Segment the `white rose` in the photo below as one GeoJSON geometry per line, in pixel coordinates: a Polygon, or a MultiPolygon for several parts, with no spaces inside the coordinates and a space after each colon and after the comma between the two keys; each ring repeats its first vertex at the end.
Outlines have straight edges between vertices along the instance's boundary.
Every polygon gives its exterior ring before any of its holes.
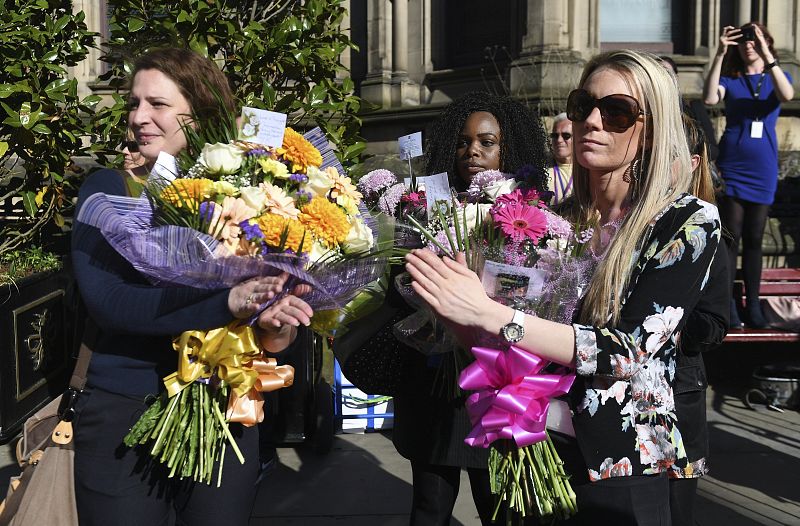
{"type": "Polygon", "coordinates": [[[466,205],[462,212],[457,213],[459,223],[459,227],[463,226],[464,221],[466,221],[467,227],[470,231],[476,227],[479,217],[482,222],[485,221],[492,206],[491,204],[477,204],[471,203],[466,205]]]}
{"type": "Polygon", "coordinates": [[[216,143],[214,144],[206,144],[201,152],[200,161],[211,174],[232,174],[241,167],[243,156],[242,150],[232,144],[216,143]]]}
{"type": "Polygon", "coordinates": [[[500,196],[512,192],[521,184],[513,179],[505,179],[505,180],[492,183],[483,188],[483,192],[486,197],[493,202],[500,196]]]}
{"type": "Polygon", "coordinates": [[[331,250],[329,248],[317,241],[315,241],[312,245],[311,249],[308,254],[309,260],[310,263],[314,263],[322,258],[327,256],[331,250]]]}
{"type": "Polygon", "coordinates": [[[349,252],[365,252],[371,249],[373,245],[373,234],[370,229],[360,217],[355,216],[348,219],[351,225],[350,230],[344,244],[345,250],[349,252]]]}
{"type": "Polygon", "coordinates": [[[263,210],[266,200],[266,192],[263,188],[257,187],[245,187],[240,190],[242,200],[244,200],[247,205],[255,210],[259,213],[263,210]]]}
{"type": "Polygon", "coordinates": [[[306,174],[308,178],[308,182],[304,186],[304,190],[309,192],[314,196],[326,196],[333,186],[333,182],[325,171],[320,170],[314,167],[309,166],[306,174]]]}

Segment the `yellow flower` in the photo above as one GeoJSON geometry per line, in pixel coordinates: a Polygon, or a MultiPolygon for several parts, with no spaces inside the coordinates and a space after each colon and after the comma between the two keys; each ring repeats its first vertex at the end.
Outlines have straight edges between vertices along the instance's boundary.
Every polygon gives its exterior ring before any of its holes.
{"type": "Polygon", "coordinates": [[[292,163],[292,170],[297,173],[305,173],[308,166],[319,167],[322,163],[322,157],[319,151],[307,140],[300,134],[290,128],[286,128],[281,149],[277,149],[277,153],[292,163]]]}
{"type": "Polygon", "coordinates": [[[213,193],[220,194],[227,196],[234,196],[239,193],[238,189],[232,184],[226,181],[219,180],[213,182],[212,189],[213,193]]]}
{"type": "Polygon", "coordinates": [[[268,158],[260,158],[258,161],[262,171],[266,175],[271,174],[273,178],[286,179],[289,177],[289,171],[285,164],[274,159],[268,158]]]}
{"type": "Polygon", "coordinates": [[[200,201],[211,196],[213,188],[213,181],[203,178],[198,179],[184,178],[174,179],[171,184],[162,191],[161,197],[168,202],[179,208],[185,206],[191,210],[197,210],[200,201]]]}
{"type": "Polygon", "coordinates": [[[328,167],[326,170],[333,184],[330,196],[338,204],[346,209],[349,214],[355,214],[358,210],[358,204],[361,200],[363,196],[352,183],[350,178],[342,175],[333,167],[328,167]]]}
{"type": "Polygon", "coordinates": [[[350,230],[350,224],[344,211],[337,205],[322,197],[315,197],[301,211],[299,218],[306,228],[327,247],[332,248],[340,245],[345,241],[350,230]]]}
{"type": "Polygon", "coordinates": [[[259,227],[264,236],[266,244],[272,248],[281,248],[281,240],[284,235],[286,236],[285,242],[282,248],[291,250],[296,253],[302,250],[307,250],[310,245],[311,241],[307,235],[304,226],[296,220],[279,216],[275,214],[268,213],[261,216],[257,219],[259,227]],[[305,248],[301,247],[302,242],[305,248]]]}

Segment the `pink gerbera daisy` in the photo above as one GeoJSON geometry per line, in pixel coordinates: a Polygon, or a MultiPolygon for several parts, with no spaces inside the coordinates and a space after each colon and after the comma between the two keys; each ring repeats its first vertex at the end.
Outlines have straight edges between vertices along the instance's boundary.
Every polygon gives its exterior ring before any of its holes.
{"type": "Polygon", "coordinates": [[[547,227],[547,220],[545,216],[539,209],[520,203],[509,203],[508,205],[492,212],[493,218],[497,222],[504,233],[514,241],[521,241],[527,238],[537,243],[542,236],[546,233],[547,227]]]}

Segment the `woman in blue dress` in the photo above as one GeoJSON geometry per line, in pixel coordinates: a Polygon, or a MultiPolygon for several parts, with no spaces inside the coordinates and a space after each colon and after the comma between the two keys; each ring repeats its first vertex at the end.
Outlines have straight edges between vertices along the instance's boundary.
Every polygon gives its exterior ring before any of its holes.
{"type": "MultiPolygon", "coordinates": [[[[758,22],[751,22],[738,29],[728,25],[724,28],[704,87],[704,102],[709,105],[725,101],[726,127],[720,142],[717,163],[725,183],[725,194],[718,204],[723,225],[732,235],[728,249],[730,274],[734,277],[740,237],[743,242],[742,264],[746,297],[745,319],[750,326],[760,328],[767,325],[760,308],[759,291],[762,260],[762,239],[769,208],[773,201],[777,184],[778,152],[776,125],[781,103],[792,99],[794,95],[791,77],[781,69],[773,49],[774,40],[764,25],[758,22]]],[[[735,301],[731,299],[730,327],[739,329],[742,325],[735,301]]]]}

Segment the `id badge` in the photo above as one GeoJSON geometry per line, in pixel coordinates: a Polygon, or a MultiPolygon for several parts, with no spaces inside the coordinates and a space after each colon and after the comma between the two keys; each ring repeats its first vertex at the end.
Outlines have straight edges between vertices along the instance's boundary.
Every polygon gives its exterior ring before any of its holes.
{"type": "Polygon", "coordinates": [[[763,131],[764,125],[763,121],[753,121],[751,124],[750,137],[752,138],[759,139],[763,137],[763,131]]]}

